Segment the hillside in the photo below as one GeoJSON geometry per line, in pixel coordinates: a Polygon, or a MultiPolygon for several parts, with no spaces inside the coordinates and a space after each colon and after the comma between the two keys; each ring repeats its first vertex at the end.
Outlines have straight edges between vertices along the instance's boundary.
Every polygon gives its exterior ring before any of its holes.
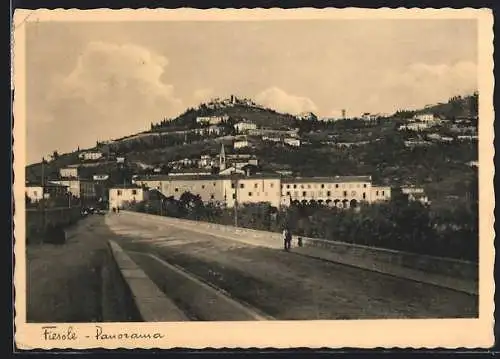
{"type": "MultiPolygon", "coordinates": [[[[429,106],[418,111],[399,112],[390,117],[373,121],[364,121],[359,119],[328,122],[312,120],[299,120],[292,116],[247,103],[234,103],[227,105],[202,104],[196,109],[189,109],[177,118],[151,125],[151,131],[96,145],[96,149],[111,157],[92,163],[80,163],[77,152],[57,156],[45,168],[45,175],[56,176],[59,168],[72,164],[82,164],[82,177],[100,173],[111,174],[111,183],[119,183],[132,173],[144,173],[148,166],[160,166],[186,158],[199,158],[202,154],[217,155],[223,142],[228,154],[233,153],[232,144],[235,138],[233,124],[244,118],[261,127],[276,129],[298,128],[302,144],[299,148],[266,141],[259,137],[248,136],[254,147],[238,150],[257,156],[263,170],[287,169],[304,176],[354,175],[371,174],[375,182],[395,186],[406,184],[420,185],[425,187],[433,201],[454,197],[464,198],[469,190],[469,185],[477,175],[477,170],[470,168],[467,163],[478,159],[477,142],[457,141],[450,143],[433,142],[431,146],[411,148],[405,147],[405,140],[422,139],[425,134],[414,134],[398,131],[398,125],[416,113],[431,112],[452,120],[464,116],[477,116],[477,94],[452,98],[448,103],[429,106]],[[194,132],[201,127],[195,122],[198,116],[218,116],[229,115],[229,122],[222,124],[222,133],[208,135],[194,132]],[[126,167],[119,169],[114,158],[119,154],[127,158],[126,167]]],[[[42,177],[40,163],[26,167],[29,180],[42,177]]],[[[442,126],[432,130],[448,136],[451,128],[442,126]]]]}
{"type": "Polygon", "coordinates": [[[437,115],[448,120],[453,120],[461,118],[478,118],[478,105],[479,96],[477,92],[471,95],[461,96],[455,96],[451,98],[445,103],[441,103],[427,106],[424,108],[414,111],[398,111],[395,115],[400,117],[409,118],[415,114],[430,113],[437,115]]]}
{"type": "Polygon", "coordinates": [[[226,115],[230,117],[232,124],[245,119],[254,123],[259,127],[263,127],[277,129],[297,126],[298,121],[293,115],[279,113],[271,109],[259,107],[250,106],[243,104],[237,104],[230,106],[219,108],[209,108],[206,104],[202,104],[196,109],[189,109],[178,117],[171,120],[166,119],[156,124],[151,124],[151,132],[172,131],[176,131],[192,129],[197,127],[196,120],[197,117],[212,116],[221,116],[226,115]]]}

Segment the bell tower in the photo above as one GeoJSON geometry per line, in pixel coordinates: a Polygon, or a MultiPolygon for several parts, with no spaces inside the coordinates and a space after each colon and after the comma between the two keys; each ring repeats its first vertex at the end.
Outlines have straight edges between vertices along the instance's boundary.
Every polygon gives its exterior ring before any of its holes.
{"type": "Polygon", "coordinates": [[[225,169],[226,167],[226,160],[224,144],[222,144],[221,147],[221,149],[219,157],[219,170],[221,171],[225,169]]]}

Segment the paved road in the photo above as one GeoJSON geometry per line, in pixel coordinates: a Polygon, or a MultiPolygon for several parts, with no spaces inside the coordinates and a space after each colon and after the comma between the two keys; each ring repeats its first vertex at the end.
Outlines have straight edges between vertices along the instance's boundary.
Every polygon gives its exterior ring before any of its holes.
{"type": "MultiPolygon", "coordinates": [[[[426,284],[418,283],[334,263],[321,261],[276,249],[259,247],[188,230],[152,224],[132,217],[119,215],[107,215],[95,231],[106,237],[117,241],[145,271],[158,286],[164,291],[182,308],[189,312],[190,302],[198,300],[183,291],[183,283],[171,281],[166,275],[161,264],[145,254],[153,254],[165,261],[180,267],[199,278],[228,292],[234,298],[279,320],[330,319],[424,318],[478,317],[478,297],[426,284]]],[[[189,313],[194,319],[205,320],[195,313],[189,313]]]]}

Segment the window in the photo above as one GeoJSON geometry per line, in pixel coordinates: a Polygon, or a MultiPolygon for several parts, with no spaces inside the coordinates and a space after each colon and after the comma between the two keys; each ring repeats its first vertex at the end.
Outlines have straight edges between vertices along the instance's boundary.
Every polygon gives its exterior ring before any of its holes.
{"type": "Polygon", "coordinates": [[[34,193],[34,196],[37,196],[37,191],[32,192],[34,193]]]}
{"type": "Polygon", "coordinates": [[[356,191],[352,191],[351,194],[351,196],[356,196],[356,191]]]}
{"type": "Polygon", "coordinates": [[[367,193],[363,192],[363,199],[366,199],[366,194],[367,193]]]}
{"type": "Polygon", "coordinates": [[[132,191],[132,195],[137,195],[137,190],[133,189],[132,191]]]}
{"type": "Polygon", "coordinates": [[[286,188],[289,189],[290,187],[289,183],[288,185],[287,183],[286,188]]]}
{"type": "Polygon", "coordinates": [[[363,187],[366,188],[367,186],[367,184],[364,184],[363,187]]]}
{"type": "Polygon", "coordinates": [[[117,196],[121,196],[122,194],[122,190],[117,190],[117,196]]]}
{"type": "Polygon", "coordinates": [[[304,185],[300,185],[300,188],[303,189],[304,187],[304,185]]]}
{"type": "Polygon", "coordinates": [[[175,188],[175,192],[178,192],[178,188],[175,188]]]}
{"type": "Polygon", "coordinates": [[[256,182],[254,185],[254,188],[258,188],[258,184],[256,182]]]}
{"type": "Polygon", "coordinates": [[[294,189],[298,187],[297,186],[295,183],[293,186],[294,189]]]}
{"type": "Polygon", "coordinates": [[[288,196],[290,196],[290,191],[287,191],[286,194],[288,196]]]}
{"type": "Polygon", "coordinates": [[[244,189],[242,188],[244,188],[244,184],[242,183],[240,184],[240,188],[244,189]]]}
{"type": "Polygon", "coordinates": [[[343,191],[344,198],[345,197],[347,197],[347,191],[343,191]]]}
{"type": "Polygon", "coordinates": [[[274,183],[270,183],[270,187],[273,188],[274,187],[274,183]]]}
{"type": "Polygon", "coordinates": [[[326,187],[325,186],[324,184],[321,184],[321,187],[322,189],[326,187]]]}
{"type": "Polygon", "coordinates": [[[307,188],[310,189],[311,187],[311,185],[307,185],[307,188]]]}
{"type": "Polygon", "coordinates": [[[382,191],[382,196],[386,195],[385,194],[384,192],[386,191],[382,191]]]}
{"type": "Polygon", "coordinates": [[[379,194],[379,191],[376,191],[376,196],[380,195],[379,194]]]}
{"type": "Polygon", "coordinates": [[[211,194],[210,198],[213,199],[214,199],[214,194],[211,194]]]}
{"type": "Polygon", "coordinates": [[[306,191],[303,191],[302,193],[303,197],[306,197],[306,191]]]}
{"type": "Polygon", "coordinates": [[[233,200],[234,199],[236,199],[236,195],[234,192],[232,195],[233,200]]]}
{"type": "Polygon", "coordinates": [[[235,183],[231,183],[231,188],[235,189],[233,188],[235,188],[235,183]]]}
{"type": "Polygon", "coordinates": [[[252,196],[252,192],[248,192],[248,196],[251,197],[252,196]]]}
{"type": "Polygon", "coordinates": [[[202,185],[201,188],[204,189],[205,187],[205,185],[202,185]]]}
{"type": "Polygon", "coordinates": [[[339,185],[337,184],[336,183],[335,188],[339,188],[339,185]]]}
{"type": "Polygon", "coordinates": [[[216,186],[216,182],[213,182],[213,186],[215,187],[216,186]]]}
{"type": "Polygon", "coordinates": [[[331,195],[331,191],[327,191],[327,196],[330,197],[331,195]]]}

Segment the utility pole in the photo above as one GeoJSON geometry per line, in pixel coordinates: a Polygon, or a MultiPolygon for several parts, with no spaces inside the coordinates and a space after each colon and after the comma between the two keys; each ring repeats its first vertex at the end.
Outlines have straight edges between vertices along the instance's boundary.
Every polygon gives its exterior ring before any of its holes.
{"type": "Polygon", "coordinates": [[[238,227],[238,178],[236,175],[235,188],[235,194],[234,213],[234,226],[237,227],[238,227]]]}
{"type": "Polygon", "coordinates": [[[45,164],[45,160],[43,156],[42,160],[41,169],[41,180],[42,194],[41,203],[42,227],[42,231],[46,230],[45,229],[46,222],[45,213],[45,172],[44,174],[45,168],[44,169],[45,164]]]}

